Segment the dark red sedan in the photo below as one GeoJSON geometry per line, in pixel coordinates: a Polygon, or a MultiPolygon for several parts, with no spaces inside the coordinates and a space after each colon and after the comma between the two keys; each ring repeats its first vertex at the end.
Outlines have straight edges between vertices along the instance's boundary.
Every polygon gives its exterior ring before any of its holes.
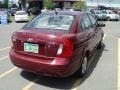
{"type": "Polygon", "coordinates": [[[102,46],[102,39],[104,34],[101,28],[101,27],[105,25],[103,24],[98,23],[94,17],[88,13],[84,12],[75,11],[69,12],[71,11],[58,11],[60,12],[50,11],[52,12],[48,12],[41,14],[35,18],[27,24],[20,30],[13,33],[12,38],[12,43],[13,43],[9,54],[12,62],[15,66],[19,67],[27,71],[35,73],[42,75],[54,77],[66,77],[71,75],[78,71],[81,76],[84,76],[86,72],[87,68],[88,58],[90,56],[94,49],[103,47],[102,46]]]}

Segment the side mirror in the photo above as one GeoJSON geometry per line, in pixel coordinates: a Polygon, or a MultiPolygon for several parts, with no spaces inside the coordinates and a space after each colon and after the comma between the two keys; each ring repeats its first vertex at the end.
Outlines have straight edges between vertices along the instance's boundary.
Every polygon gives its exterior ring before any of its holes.
{"type": "Polygon", "coordinates": [[[97,25],[99,27],[105,27],[106,25],[104,23],[98,22],[97,25]]]}

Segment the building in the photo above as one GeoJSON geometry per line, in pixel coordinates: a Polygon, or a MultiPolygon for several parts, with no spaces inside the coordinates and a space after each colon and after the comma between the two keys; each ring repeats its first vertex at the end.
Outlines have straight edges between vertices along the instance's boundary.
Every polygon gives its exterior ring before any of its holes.
{"type": "MultiPolygon", "coordinates": [[[[67,8],[71,8],[74,3],[80,0],[52,0],[55,2],[56,6],[56,8],[62,8],[60,9],[67,8]]],[[[26,0],[26,3],[28,3],[29,7],[35,7],[33,6],[40,7],[42,10],[43,6],[43,0],[26,0]]]]}

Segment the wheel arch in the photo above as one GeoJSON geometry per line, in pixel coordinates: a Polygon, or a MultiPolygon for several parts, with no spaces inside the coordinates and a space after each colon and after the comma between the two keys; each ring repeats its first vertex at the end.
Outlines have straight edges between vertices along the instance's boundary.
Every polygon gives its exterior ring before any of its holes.
{"type": "Polygon", "coordinates": [[[80,66],[85,56],[88,58],[90,54],[90,51],[87,46],[86,46],[83,51],[83,53],[84,53],[81,61],[80,62],[80,66]]]}

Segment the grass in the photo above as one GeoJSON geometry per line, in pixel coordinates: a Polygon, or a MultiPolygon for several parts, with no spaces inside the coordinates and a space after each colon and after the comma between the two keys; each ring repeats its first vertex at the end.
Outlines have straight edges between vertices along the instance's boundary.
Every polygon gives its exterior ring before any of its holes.
{"type": "Polygon", "coordinates": [[[10,21],[14,21],[14,16],[10,16],[10,21]]]}
{"type": "Polygon", "coordinates": [[[31,19],[35,17],[34,15],[30,15],[29,18],[29,20],[33,20],[31,19]]]}

